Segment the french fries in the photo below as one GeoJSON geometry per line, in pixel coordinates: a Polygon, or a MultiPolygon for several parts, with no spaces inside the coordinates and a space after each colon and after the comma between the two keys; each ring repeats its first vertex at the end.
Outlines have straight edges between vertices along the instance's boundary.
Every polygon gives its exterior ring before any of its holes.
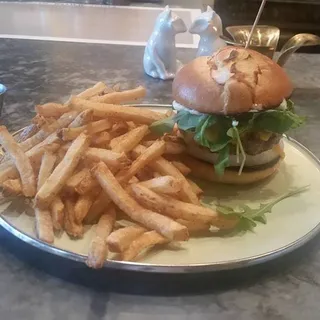
{"type": "Polygon", "coordinates": [[[55,169],[50,176],[43,185],[38,192],[35,199],[37,206],[41,208],[48,208],[51,203],[53,199],[59,192],[63,187],[68,178],[72,175],[72,173],[78,164],[81,157],[88,147],[90,142],[88,136],[84,134],[80,134],[80,135],[73,143],[67,152],[64,158],[55,169]]]}
{"type": "Polygon", "coordinates": [[[182,185],[181,181],[171,176],[162,176],[160,177],[154,178],[150,180],[145,181],[138,183],[146,188],[158,193],[170,195],[178,195],[182,187],[182,185]]]}
{"type": "Polygon", "coordinates": [[[144,228],[136,225],[137,226],[130,226],[122,228],[119,229],[114,231],[108,236],[107,241],[108,246],[110,251],[118,253],[124,252],[130,245],[132,242],[134,240],[144,233],[148,230],[144,228]]]}
{"type": "Polygon", "coordinates": [[[179,224],[171,219],[149,210],[143,208],[124,190],[108,168],[103,162],[101,162],[95,166],[93,173],[103,189],[109,196],[115,204],[131,218],[141,224],[152,230],[155,230],[167,238],[171,240],[183,241],[188,239],[189,235],[188,234],[187,228],[179,224]]]}
{"type": "Polygon", "coordinates": [[[37,190],[39,190],[51,174],[54,168],[55,163],[57,159],[57,156],[51,152],[45,152],[42,158],[42,160],[38,177],[37,188],[37,190]]]}
{"type": "Polygon", "coordinates": [[[136,178],[141,181],[144,181],[152,179],[154,177],[154,173],[152,169],[148,167],[144,167],[136,173],[136,178]]]}
{"type": "Polygon", "coordinates": [[[101,82],[98,82],[92,87],[85,90],[77,95],[77,97],[84,99],[89,99],[104,93],[104,91],[108,89],[105,83],[101,82]]]}
{"type": "Polygon", "coordinates": [[[65,207],[60,197],[58,196],[56,196],[52,201],[50,206],[52,219],[53,226],[55,230],[60,231],[63,229],[64,221],[65,207]]]}
{"type": "MultiPolygon", "coordinates": [[[[129,169],[125,169],[119,172],[116,177],[120,184],[125,184],[140,170],[148,163],[163,153],[164,149],[164,143],[161,141],[157,141],[152,146],[147,149],[145,153],[138,157],[132,164],[129,169]]],[[[94,203],[92,207],[90,208],[86,222],[91,223],[96,220],[103,211],[106,206],[110,203],[110,199],[102,192],[94,203]]]]}
{"type": "MultiPolygon", "coordinates": [[[[157,172],[158,172],[163,175],[170,175],[181,180],[182,186],[181,195],[183,196],[183,200],[195,204],[199,204],[199,200],[197,196],[193,191],[188,182],[181,172],[174,166],[168,161],[161,157],[160,156],[157,160],[149,164],[149,166],[155,170],[157,172]]],[[[134,157],[138,157],[140,155],[145,152],[146,148],[142,145],[138,145],[137,147],[133,149],[132,154],[133,152],[134,157]]]]}
{"type": "Polygon", "coordinates": [[[132,242],[127,249],[123,252],[121,256],[124,261],[134,260],[142,251],[154,246],[154,245],[168,243],[168,239],[162,236],[158,233],[155,231],[149,231],[144,233],[134,240],[132,242]]]}
{"type": "Polygon", "coordinates": [[[70,124],[68,127],[71,128],[75,128],[83,126],[87,124],[91,121],[93,120],[93,111],[89,109],[85,110],[79,114],[78,115],[70,124]]]}
{"type": "Polygon", "coordinates": [[[38,114],[44,117],[51,117],[58,118],[62,115],[70,110],[68,106],[56,103],[47,103],[45,104],[36,106],[35,109],[37,113],[38,114]]]}
{"type": "MultiPolygon", "coordinates": [[[[176,221],[181,224],[187,227],[190,234],[195,233],[197,233],[209,231],[210,227],[210,224],[202,221],[194,221],[181,219],[177,219],[176,221]]],[[[217,222],[214,223],[217,225],[217,222]]]]}
{"type": "Polygon", "coordinates": [[[203,190],[193,181],[191,179],[187,179],[188,182],[191,188],[196,195],[199,196],[202,194],[203,194],[203,190]]]}
{"type": "Polygon", "coordinates": [[[88,134],[93,134],[98,133],[111,128],[112,124],[109,120],[105,119],[101,120],[90,123],[87,125],[79,127],[73,127],[65,128],[61,129],[59,135],[62,139],[64,141],[70,141],[76,139],[81,133],[85,132],[88,134]]]}
{"type": "Polygon", "coordinates": [[[179,161],[172,161],[171,163],[185,176],[187,176],[191,171],[191,169],[189,168],[183,163],[179,161]]]}
{"type": "Polygon", "coordinates": [[[40,126],[36,124],[31,124],[22,130],[22,132],[21,132],[16,140],[19,143],[21,143],[29,138],[38,132],[40,128],[40,126]]]}
{"type": "Polygon", "coordinates": [[[93,161],[97,162],[102,161],[113,168],[114,169],[119,169],[130,164],[130,162],[128,158],[124,152],[121,152],[121,153],[109,150],[98,148],[88,148],[88,149],[85,154],[86,158],[93,161]]]}
{"type": "Polygon", "coordinates": [[[73,200],[71,199],[65,199],[65,207],[64,224],[64,228],[67,233],[70,237],[76,238],[80,238],[83,236],[84,230],[83,225],[76,223],[75,219],[75,215],[74,208],[75,204],[73,200]]]}
{"type": "Polygon", "coordinates": [[[39,144],[51,135],[51,134],[56,136],[56,132],[55,131],[62,128],[67,126],[77,117],[78,113],[77,111],[71,111],[69,112],[64,114],[53,124],[48,127],[44,130],[44,129],[39,130],[37,133],[21,143],[20,146],[21,147],[23,151],[27,151],[39,144]]]}
{"type": "Polygon", "coordinates": [[[18,144],[10,134],[4,126],[0,126],[0,142],[5,150],[7,151],[15,164],[20,176],[22,185],[22,190],[23,194],[27,197],[31,197],[35,195],[36,191],[36,181],[33,169],[30,160],[27,155],[26,155],[18,144]]]}
{"type": "Polygon", "coordinates": [[[102,268],[109,255],[109,251],[116,254],[116,258],[126,261],[136,260],[144,256],[155,245],[171,246],[172,241],[188,241],[189,235],[200,236],[204,233],[208,236],[211,226],[224,230],[234,229],[239,221],[236,217],[226,217],[218,215],[214,210],[200,205],[199,197],[203,192],[200,187],[186,177],[191,170],[202,171],[184,161],[189,158],[185,155],[186,147],[178,133],[159,137],[149,131],[148,125],[169,115],[142,108],[121,105],[145,96],[145,89],[140,86],[132,90],[120,91],[120,87],[111,89],[100,81],[92,87],[72,97],[65,103],[48,103],[36,106],[37,115],[33,118],[31,123],[15,141],[4,127],[0,127],[0,141],[6,151],[0,162],[0,183],[4,195],[17,196],[21,195],[34,197],[35,222],[38,239],[48,243],[54,243],[55,232],[58,236],[65,232],[71,239],[83,237],[88,228],[93,228],[93,235],[88,250],[87,265],[92,268],[102,268]],[[128,221],[124,226],[120,224],[123,219],[128,221]]]}
{"type": "Polygon", "coordinates": [[[89,267],[97,269],[102,267],[107,257],[108,251],[107,241],[107,237],[109,236],[112,231],[116,216],[115,212],[114,207],[110,207],[108,211],[100,217],[99,221],[96,227],[94,236],[90,244],[88,256],[86,263],[89,267]]]}
{"type": "Polygon", "coordinates": [[[65,189],[70,193],[78,192],[77,189],[81,182],[86,179],[90,179],[91,177],[90,169],[88,168],[83,168],[83,169],[79,171],[74,174],[66,181],[65,185],[65,189]]]}
{"type": "MultiPolygon", "coordinates": [[[[165,153],[165,154],[172,155],[176,155],[184,153],[186,150],[186,149],[185,145],[180,143],[168,141],[165,141],[166,148],[165,153]]],[[[155,141],[150,140],[148,141],[146,141],[142,144],[147,147],[148,147],[155,141]]]]}
{"type": "Polygon", "coordinates": [[[111,137],[114,138],[118,137],[119,136],[123,135],[128,132],[129,127],[127,122],[121,120],[117,122],[113,125],[111,132],[110,130],[110,133],[111,137]]]}
{"type": "Polygon", "coordinates": [[[124,135],[118,137],[111,140],[110,145],[113,151],[118,152],[127,152],[131,151],[134,147],[138,145],[143,138],[149,131],[148,126],[144,125],[142,125],[130,131],[124,135]]]}
{"type": "Polygon", "coordinates": [[[93,203],[84,221],[87,224],[91,224],[95,222],[101,215],[107,206],[110,204],[111,200],[108,196],[104,191],[103,189],[93,203]]]}
{"type": "Polygon", "coordinates": [[[48,210],[42,210],[38,208],[35,208],[36,226],[38,237],[41,240],[48,243],[53,243],[54,241],[54,237],[52,220],[50,211],[48,210]]]}
{"type": "Polygon", "coordinates": [[[3,182],[1,186],[7,194],[14,195],[18,195],[22,194],[22,184],[20,179],[19,178],[17,179],[10,179],[3,182]]]}
{"type": "Polygon", "coordinates": [[[157,194],[144,186],[140,184],[133,184],[129,186],[132,191],[132,194],[139,203],[145,207],[155,211],[169,216],[175,219],[182,219],[192,221],[201,221],[207,223],[214,224],[215,221],[217,221],[218,214],[211,209],[199,205],[195,205],[190,203],[186,203],[175,199],[168,196],[157,194]]]}
{"type": "Polygon", "coordinates": [[[92,191],[80,196],[79,197],[75,204],[74,209],[75,221],[77,224],[81,224],[83,220],[86,216],[88,213],[90,208],[93,203],[95,196],[99,190],[100,189],[95,189],[97,190],[92,190],[92,191]]]}
{"type": "Polygon", "coordinates": [[[158,158],[162,155],[165,149],[165,143],[162,141],[156,141],[155,143],[148,148],[147,148],[145,152],[138,157],[132,164],[128,170],[124,170],[120,172],[116,175],[117,180],[121,182],[122,183],[129,181],[136,173],[149,163],[158,158]]]}
{"type": "Polygon", "coordinates": [[[94,113],[94,116],[101,118],[115,118],[120,119],[126,121],[132,121],[143,124],[150,124],[154,122],[165,118],[166,116],[164,114],[149,110],[145,108],[135,108],[128,106],[117,105],[111,104],[107,104],[90,101],[85,100],[77,97],[72,97],[69,102],[70,108],[79,112],[88,109],[92,109],[94,113]]]}
{"type": "Polygon", "coordinates": [[[119,104],[131,102],[138,99],[143,98],[146,94],[146,89],[141,86],[137,87],[137,88],[120,92],[115,92],[100,96],[96,96],[90,99],[93,101],[104,103],[115,104],[119,104]]]}
{"type": "Polygon", "coordinates": [[[99,133],[94,136],[93,135],[92,141],[92,145],[98,147],[106,147],[109,143],[111,139],[111,134],[108,132],[104,131],[104,132],[99,133]]]}

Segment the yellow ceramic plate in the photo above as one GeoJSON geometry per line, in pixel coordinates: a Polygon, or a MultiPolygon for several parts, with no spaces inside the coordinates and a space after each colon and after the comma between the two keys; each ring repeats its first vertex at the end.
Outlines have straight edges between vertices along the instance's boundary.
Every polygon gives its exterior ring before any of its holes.
{"type": "MultiPolygon", "coordinates": [[[[253,206],[257,206],[261,203],[267,202],[287,192],[289,188],[311,185],[309,190],[296,196],[284,200],[275,206],[271,213],[267,214],[267,225],[259,224],[254,231],[232,237],[219,237],[213,236],[197,238],[192,238],[181,246],[180,250],[161,249],[150,252],[143,260],[136,263],[128,262],[106,261],[105,267],[153,272],[163,272],[174,273],[210,271],[237,268],[263,262],[280,256],[299,247],[308,241],[320,231],[320,214],[319,210],[320,188],[320,169],[319,160],[309,151],[297,142],[284,137],[286,157],[280,168],[279,173],[264,182],[246,187],[227,186],[210,183],[203,183],[206,202],[214,202],[218,200],[229,205],[246,204],[253,206]]],[[[38,240],[35,235],[34,219],[32,215],[23,213],[28,207],[24,201],[15,200],[0,205],[1,218],[0,223],[4,228],[22,240],[43,250],[74,260],[82,262],[85,260],[92,233],[92,228],[87,230],[83,239],[79,240],[71,240],[65,233],[60,237],[55,239],[54,247],[38,240]]]]}

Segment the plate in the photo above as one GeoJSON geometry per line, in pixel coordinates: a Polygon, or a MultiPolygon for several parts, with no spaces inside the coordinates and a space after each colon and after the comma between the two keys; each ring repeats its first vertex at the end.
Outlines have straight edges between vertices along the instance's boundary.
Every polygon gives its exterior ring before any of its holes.
{"type": "MultiPolygon", "coordinates": [[[[272,212],[267,214],[267,225],[259,224],[254,231],[232,237],[220,237],[212,236],[192,238],[177,250],[163,248],[152,250],[141,262],[106,261],[104,268],[113,268],[149,272],[180,273],[214,271],[238,268],[264,262],[285,254],[301,246],[317,234],[320,229],[319,201],[320,197],[320,164],[318,159],[307,149],[296,141],[284,136],[286,157],[277,174],[265,181],[254,185],[243,187],[229,186],[199,181],[205,192],[204,202],[209,203],[214,203],[218,201],[233,206],[241,204],[247,204],[253,207],[271,200],[287,192],[290,188],[310,185],[310,189],[302,194],[283,200],[273,208],[272,212]]],[[[92,234],[92,228],[88,228],[83,239],[71,241],[65,233],[60,237],[55,239],[54,247],[38,240],[35,235],[34,218],[30,213],[30,209],[24,200],[15,199],[0,205],[1,218],[0,223],[5,229],[21,240],[48,252],[56,255],[84,263],[92,234]]],[[[141,105],[149,108],[167,110],[165,105],[141,105]]]]}

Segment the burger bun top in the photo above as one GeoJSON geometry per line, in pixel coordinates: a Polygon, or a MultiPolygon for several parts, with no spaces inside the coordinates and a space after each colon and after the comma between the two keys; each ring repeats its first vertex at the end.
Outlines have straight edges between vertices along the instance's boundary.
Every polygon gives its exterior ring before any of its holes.
{"type": "Polygon", "coordinates": [[[202,113],[215,114],[237,114],[252,111],[260,111],[275,108],[280,105],[283,100],[291,95],[293,88],[290,80],[282,67],[266,56],[252,50],[239,47],[228,46],[220,50],[211,57],[199,57],[184,66],[177,74],[173,82],[173,96],[176,102],[187,108],[195,110],[202,113]]]}

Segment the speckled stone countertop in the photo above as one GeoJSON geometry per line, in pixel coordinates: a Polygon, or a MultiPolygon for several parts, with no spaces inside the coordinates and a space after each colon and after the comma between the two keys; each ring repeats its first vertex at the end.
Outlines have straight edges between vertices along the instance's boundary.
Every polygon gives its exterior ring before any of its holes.
{"type": "MultiPolygon", "coordinates": [[[[161,319],[176,320],[180,319],[197,320],[213,319],[218,320],[317,320],[320,314],[320,260],[319,237],[297,251],[273,262],[261,266],[214,274],[178,276],[132,274],[114,271],[94,272],[76,264],[40,252],[26,245],[0,228],[0,319],[49,320],[61,319],[76,320],[134,320],[161,319]]],[[[85,88],[100,80],[111,84],[122,83],[124,89],[143,83],[149,90],[145,102],[160,103],[169,103],[171,99],[170,83],[150,79],[143,74],[141,63],[144,48],[107,45],[95,45],[19,40],[0,40],[0,82],[9,87],[1,122],[14,131],[26,125],[34,114],[33,109],[35,104],[51,101],[64,101],[71,93],[85,88]]],[[[307,125],[295,133],[295,137],[320,157],[319,131],[320,121],[320,55],[302,55],[296,54],[286,66],[296,88],[293,98],[297,105],[298,112],[306,114],[308,121],[307,125]]],[[[184,63],[193,57],[194,52],[190,50],[179,50],[179,56],[184,63]]]]}

